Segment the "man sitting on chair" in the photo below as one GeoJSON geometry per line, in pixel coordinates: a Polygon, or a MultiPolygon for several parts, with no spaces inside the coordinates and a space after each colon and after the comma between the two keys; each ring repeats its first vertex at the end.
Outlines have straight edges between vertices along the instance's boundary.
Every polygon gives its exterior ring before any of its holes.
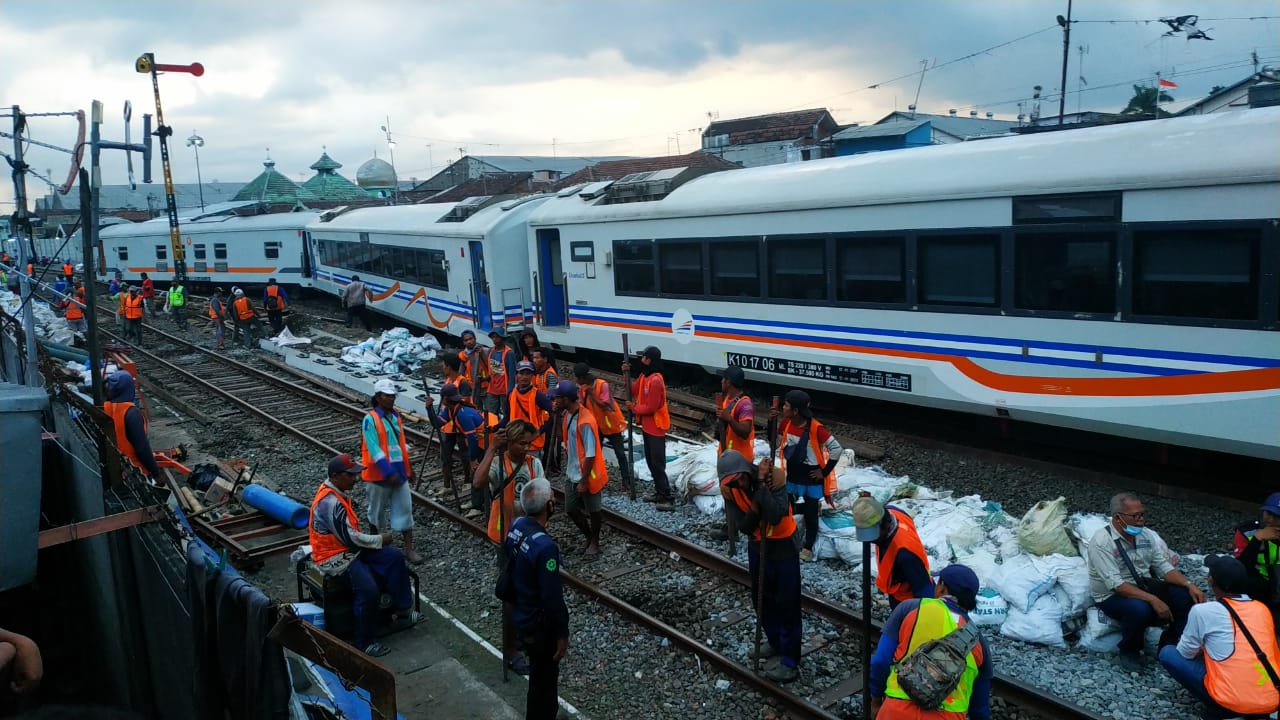
{"type": "Polygon", "coordinates": [[[385,591],[391,596],[395,622],[399,625],[414,625],[423,618],[413,607],[413,599],[408,570],[403,553],[392,545],[393,533],[362,534],[349,494],[365,468],[346,453],[332,458],[328,466],[328,478],[320,487],[312,503],[309,535],[313,561],[325,576],[348,575],[354,595],[355,646],[374,658],[386,654],[391,650],[374,639],[381,595],[385,591]]]}

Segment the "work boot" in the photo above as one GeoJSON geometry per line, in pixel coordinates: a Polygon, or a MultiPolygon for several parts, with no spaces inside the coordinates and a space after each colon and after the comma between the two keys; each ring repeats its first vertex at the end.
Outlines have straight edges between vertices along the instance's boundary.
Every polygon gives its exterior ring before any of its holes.
{"type": "Polygon", "coordinates": [[[661,512],[669,512],[674,511],[674,503],[670,500],[659,500],[654,503],[654,509],[661,512]]]}
{"type": "Polygon", "coordinates": [[[798,679],[799,672],[797,667],[789,666],[784,663],[780,663],[764,673],[767,678],[777,683],[783,684],[792,682],[798,679]]]}
{"type": "MultiPolygon", "coordinates": [[[[761,655],[761,659],[767,659],[777,657],[781,655],[781,651],[775,647],[772,643],[766,641],[762,643],[759,649],[761,655]]],[[[757,659],[756,648],[753,648],[748,655],[749,659],[753,661],[757,659]]]]}
{"type": "Polygon", "coordinates": [[[713,526],[709,531],[709,536],[712,540],[719,541],[724,541],[728,539],[728,532],[726,527],[722,526],[713,526]]]}

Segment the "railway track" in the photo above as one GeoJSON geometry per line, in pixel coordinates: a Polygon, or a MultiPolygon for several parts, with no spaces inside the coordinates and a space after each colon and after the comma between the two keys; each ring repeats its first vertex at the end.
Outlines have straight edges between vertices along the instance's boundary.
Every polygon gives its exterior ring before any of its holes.
{"type": "MultiPolygon", "coordinates": [[[[606,508],[606,522],[615,538],[626,537],[626,550],[579,568],[572,558],[563,578],[570,587],[712,664],[770,700],[792,718],[836,718],[832,706],[860,690],[860,670],[851,660],[858,657],[861,634],[878,635],[878,627],[866,628],[852,608],[806,593],[801,601],[808,629],[802,668],[840,668],[836,673],[803,672],[800,682],[783,688],[704,640],[751,635],[755,626],[747,591],[751,582],[746,567],[722,555],[606,508]],[[672,603],[685,598],[698,603],[703,618],[690,620],[687,613],[672,613],[672,603]]],[[[127,351],[143,372],[144,387],[162,391],[168,400],[205,422],[220,423],[245,412],[327,454],[349,452],[359,444],[359,421],[366,409],[328,383],[312,380],[291,369],[268,363],[265,370],[200,347],[186,339],[144,324],[148,339],[183,348],[162,356],[144,349],[131,348],[127,351]]],[[[1069,720],[1102,720],[1100,715],[1013,678],[997,674],[992,690],[1009,704],[1048,717],[1069,720]]],[[[463,518],[455,508],[415,490],[415,502],[483,538],[484,528],[463,518]]],[[[425,456],[435,451],[430,435],[412,427],[406,429],[414,468],[421,467],[425,456]]],[[[424,473],[419,482],[439,479],[438,469],[424,473]]]]}

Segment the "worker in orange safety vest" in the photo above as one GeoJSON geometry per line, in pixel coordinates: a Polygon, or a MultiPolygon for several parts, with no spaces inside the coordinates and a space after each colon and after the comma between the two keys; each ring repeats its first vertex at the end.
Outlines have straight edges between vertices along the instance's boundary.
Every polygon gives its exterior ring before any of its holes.
{"type": "Polygon", "coordinates": [[[877,587],[888,596],[891,609],[906,600],[932,597],[935,589],[930,572],[928,557],[911,516],[901,509],[893,506],[885,506],[863,491],[854,503],[852,513],[858,541],[875,543],[878,572],[876,580],[877,587]]]}
{"type": "Polygon", "coordinates": [[[104,404],[104,410],[113,422],[115,444],[120,453],[131,465],[139,470],[152,485],[161,486],[161,474],[148,438],[146,418],[135,405],[136,390],[133,378],[129,372],[121,370],[113,373],[106,380],[105,387],[107,400],[104,404]]]}
{"type": "MultiPolygon", "coordinates": [[[[645,459],[654,481],[655,493],[645,499],[653,503],[657,511],[672,511],[674,507],[674,497],[666,472],[666,433],[671,424],[667,401],[665,381],[662,372],[662,357],[660,349],[651,345],[639,353],[640,364],[630,387],[631,398],[625,407],[641,420],[641,424],[645,459]]],[[[624,375],[631,371],[630,361],[623,363],[622,371],[624,375]]]]}
{"type": "Polygon", "coordinates": [[[607,470],[603,455],[600,431],[594,415],[590,410],[582,412],[579,385],[564,379],[552,390],[551,397],[561,415],[560,437],[564,447],[566,476],[565,489],[567,514],[588,541],[582,551],[583,557],[593,557],[599,554],[599,543],[603,517],[601,493],[608,480],[607,470]]]}

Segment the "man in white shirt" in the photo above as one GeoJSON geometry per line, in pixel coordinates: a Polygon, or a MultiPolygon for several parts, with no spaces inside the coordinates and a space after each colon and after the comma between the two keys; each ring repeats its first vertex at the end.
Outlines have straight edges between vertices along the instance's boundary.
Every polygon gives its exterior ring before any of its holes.
{"type": "Polygon", "coordinates": [[[1160,640],[1160,647],[1176,643],[1186,622],[1187,615],[1193,604],[1205,602],[1205,594],[1171,565],[1156,534],[1145,526],[1145,513],[1142,502],[1131,493],[1119,493],[1112,498],[1110,505],[1111,523],[1094,534],[1087,547],[1091,593],[1098,608],[1120,624],[1122,637],[1117,662],[1125,670],[1131,672],[1140,668],[1145,628],[1157,625],[1167,626],[1160,640]]]}
{"type": "Polygon", "coordinates": [[[1245,629],[1263,651],[1274,672],[1279,661],[1273,624],[1268,609],[1245,594],[1249,579],[1244,565],[1232,556],[1220,555],[1206,557],[1205,563],[1209,570],[1209,588],[1219,601],[1200,604],[1191,608],[1185,629],[1178,644],[1162,647],[1158,659],[1171,676],[1207,707],[1203,717],[1215,720],[1242,715],[1259,715],[1276,711],[1280,696],[1274,681],[1243,634],[1245,629]],[[1239,617],[1244,630],[1232,619],[1231,610],[1239,617]]]}

